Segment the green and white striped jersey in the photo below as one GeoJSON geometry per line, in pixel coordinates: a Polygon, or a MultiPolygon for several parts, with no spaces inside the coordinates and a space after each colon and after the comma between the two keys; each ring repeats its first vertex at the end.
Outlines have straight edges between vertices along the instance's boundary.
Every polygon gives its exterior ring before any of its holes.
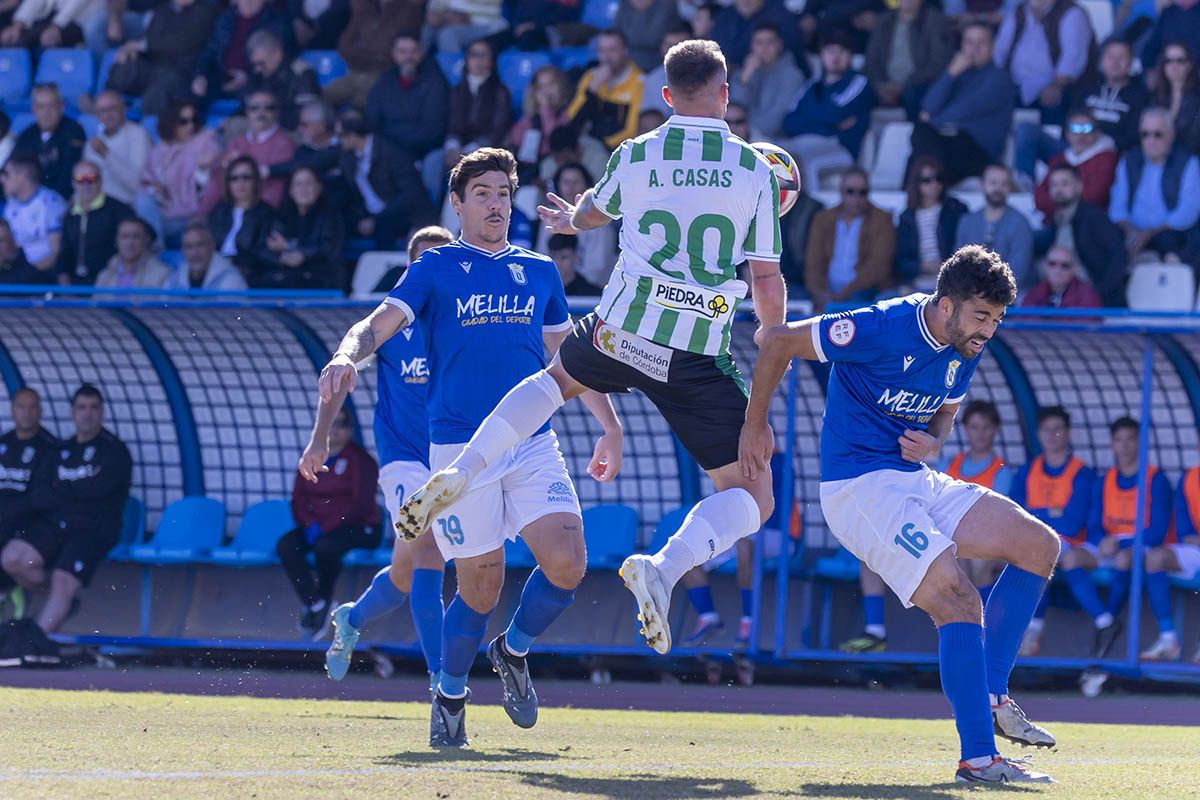
{"type": "Polygon", "coordinates": [[[730,130],[723,120],[675,115],[654,131],[624,142],[611,156],[605,175],[594,188],[595,203],[608,217],[624,219],[619,238],[620,256],[596,309],[599,317],[607,323],[664,346],[712,356],[727,353],[735,309],[745,296],[748,285],[737,277],[737,267],[745,260],[779,261],[781,250],[777,181],[767,160],[730,130]]]}

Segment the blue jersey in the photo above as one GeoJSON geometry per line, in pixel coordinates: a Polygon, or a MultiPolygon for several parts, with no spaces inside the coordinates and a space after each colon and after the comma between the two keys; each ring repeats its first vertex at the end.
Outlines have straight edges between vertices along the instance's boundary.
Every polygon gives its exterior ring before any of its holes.
{"type": "Polygon", "coordinates": [[[419,326],[411,325],[384,342],[377,350],[377,399],[373,424],[379,463],[383,465],[398,461],[410,461],[429,466],[429,418],[427,408],[428,385],[430,376],[424,340],[419,331],[419,326]]]}
{"type": "MultiPolygon", "coordinates": [[[[550,258],[512,245],[495,254],[460,241],[425,251],[403,275],[386,300],[420,323],[424,337],[430,372],[429,396],[430,436],[434,445],[468,442],[480,423],[514,385],[545,367],[543,333],[567,331],[571,324],[565,294],[556,266],[550,258]]],[[[536,432],[549,430],[549,421],[536,432]]]]}
{"type": "Polygon", "coordinates": [[[853,478],[877,470],[917,471],[922,466],[902,459],[898,440],[908,429],[925,431],[934,414],[944,404],[961,402],[981,356],[966,359],[948,345],[939,344],[928,329],[924,316],[928,295],[915,294],[856,310],[822,317],[813,328],[814,345],[821,362],[833,362],[828,388],[820,442],[821,481],[832,481],[853,478]]]}

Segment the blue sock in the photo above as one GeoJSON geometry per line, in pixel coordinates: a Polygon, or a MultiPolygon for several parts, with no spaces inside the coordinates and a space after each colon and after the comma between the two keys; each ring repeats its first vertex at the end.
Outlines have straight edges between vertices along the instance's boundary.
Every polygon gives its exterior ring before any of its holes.
{"type": "Polygon", "coordinates": [[[544,633],[548,628],[574,601],[574,590],[562,589],[552,584],[538,566],[529,576],[523,589],[520,603],[505,634],[505,644],[509,651],[517,656],[525,654],[535,639],[544,633]]]}
{"type": "Polygon", "coordinates": [[[1010,564],[1005,568],[989,593],[984,612],[985,640],[988,691],[994,694],[1003,695],[1008,693],[1008,680],[1016,659],[1023,636],[1044,592],[1047,579],[1010,564]]]}
{"type": "Polygon", "coordinates": [[[1174,632],[1174,628],[1171,603],[1169,576],[1165,571],[1146,573],[1146,590],[1150,606],[1158,625],[1160,633],[1174,632]]]}
{"type": "Polygon", "coordinates": [[[1132,575],[1130,571],[1124,570],[1113,570],[1108,602],[1107,611],[1116,617],[1120,614],[1128,599],[1130,592],[1132,575]]]}
{"type": "Polygon", "coordinates": [[[443,616],[442,673],[439,689],[444,696],[459,697],[465,693],[468,673],[473,664],[486,631],[491,612],[481,613],[473,610],[457,593],[443,616]]]}
{"type": "Polygon", "coordinates": [[[390,577],[390,567],[384,567],[375,575],[367,589],[358,597],[348,615],[348,621],[353,627],[361,629],[364,625],[392,611],[404,603],[407,595],[396,587],[390,577]]]}
{"type": "Polygon", "coordinates": [[[988,692],[982,626],[974,623],[958,622],[945,624],[939,630],[939,660],[942,688],[951,704],[960,738],[962,760],[994,755],[997,751],[995,746],[991,708],[988,692]]]}
{"type": "Polygon", "coordinates": [[[434,569],[414,569],[412,577],[411,596],[411,613],[421,647],[430,673],[435,673],[441,670],[442,627],[444,614],[443,595],[443,571],[434,569]]]}
{"type": "Polygon", "coordinates": [[[752,589],[740,589],[742,612],[742,616],[749,619],[753,614],[753,603],[754,595],[752,589]]]}
{"type": "Polygon", "coordinates": [[[988,585],[976,587],[981,597],[982,602],[986,604],[997,583],[993,583],[988,585]]]}
{"type": "Polygon", "coordinates": [[[1048,587],[1042,591],[1042,595],[1036,608],[1033,615],[1033,619],[1044,620],[1048,608],[1049,598],[1049,592],[1048,587]]]}
{"type": "Polygon", "coordinates": [[[863,601],[865,625],[869,626],[874,625],[884,626],[884,600],[883,595],[864,595],[863,601]]]}
{"type": "Polygon", "coordinates": [[[1090,574],[1082,568],[1076,568],[1065,571],[1065,577],[1072,594],[1083,608],[1090,618],[1094,619],[1104,613],[1104,607],[1100,600],[1096,586],[1090,574]]]}
{"type": "Polygon", "coordinates": [[[688,597],[698,614],[702,615],[715,612],[715,607],[710,586],[705,585],[700,587],[690,588],[687,591],[688,597]]]}

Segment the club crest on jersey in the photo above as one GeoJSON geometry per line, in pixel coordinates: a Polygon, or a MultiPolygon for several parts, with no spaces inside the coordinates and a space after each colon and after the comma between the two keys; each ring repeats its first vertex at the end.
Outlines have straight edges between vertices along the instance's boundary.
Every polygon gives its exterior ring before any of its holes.
{"type": "Polygon", "coordinates": [[[958,369],[962,363],[960,359],[953,359],[948,365],[945,380],[945,384],[946,388],[953,388],[958,369]]]}
{"type": "Polygon", "coordinates": [[[527,280],[523,265],[511,261],[507,266],[514,282],[519,285],[527,285],[527,280]]]}
{"type": "Polygon", "coordinates": [[[21,460],[23,464],[27,464],[31,463],[35,455],[35,450],[32,446],[28,446],[23,449],[21,460]]]}
{"type": "Polygon", "coordinates": [[[90,462],[93,458],[95,454],[95,446],[88,446],[85,450],[83,454],[83,460],[86,462],[90,462]]]}

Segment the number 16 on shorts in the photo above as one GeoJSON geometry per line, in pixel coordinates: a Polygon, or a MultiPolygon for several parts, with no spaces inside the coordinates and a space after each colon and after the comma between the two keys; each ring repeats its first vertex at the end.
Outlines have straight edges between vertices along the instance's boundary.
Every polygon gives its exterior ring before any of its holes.
{"type": "Polygon", "coordinates": [[[913,523],[907,523],[902,526],[901,533],[894,537],[894,542],[915,558],[921,558],[923,553],[929,546],[928,536],[923,532],[917,529],[913,523]]]}

